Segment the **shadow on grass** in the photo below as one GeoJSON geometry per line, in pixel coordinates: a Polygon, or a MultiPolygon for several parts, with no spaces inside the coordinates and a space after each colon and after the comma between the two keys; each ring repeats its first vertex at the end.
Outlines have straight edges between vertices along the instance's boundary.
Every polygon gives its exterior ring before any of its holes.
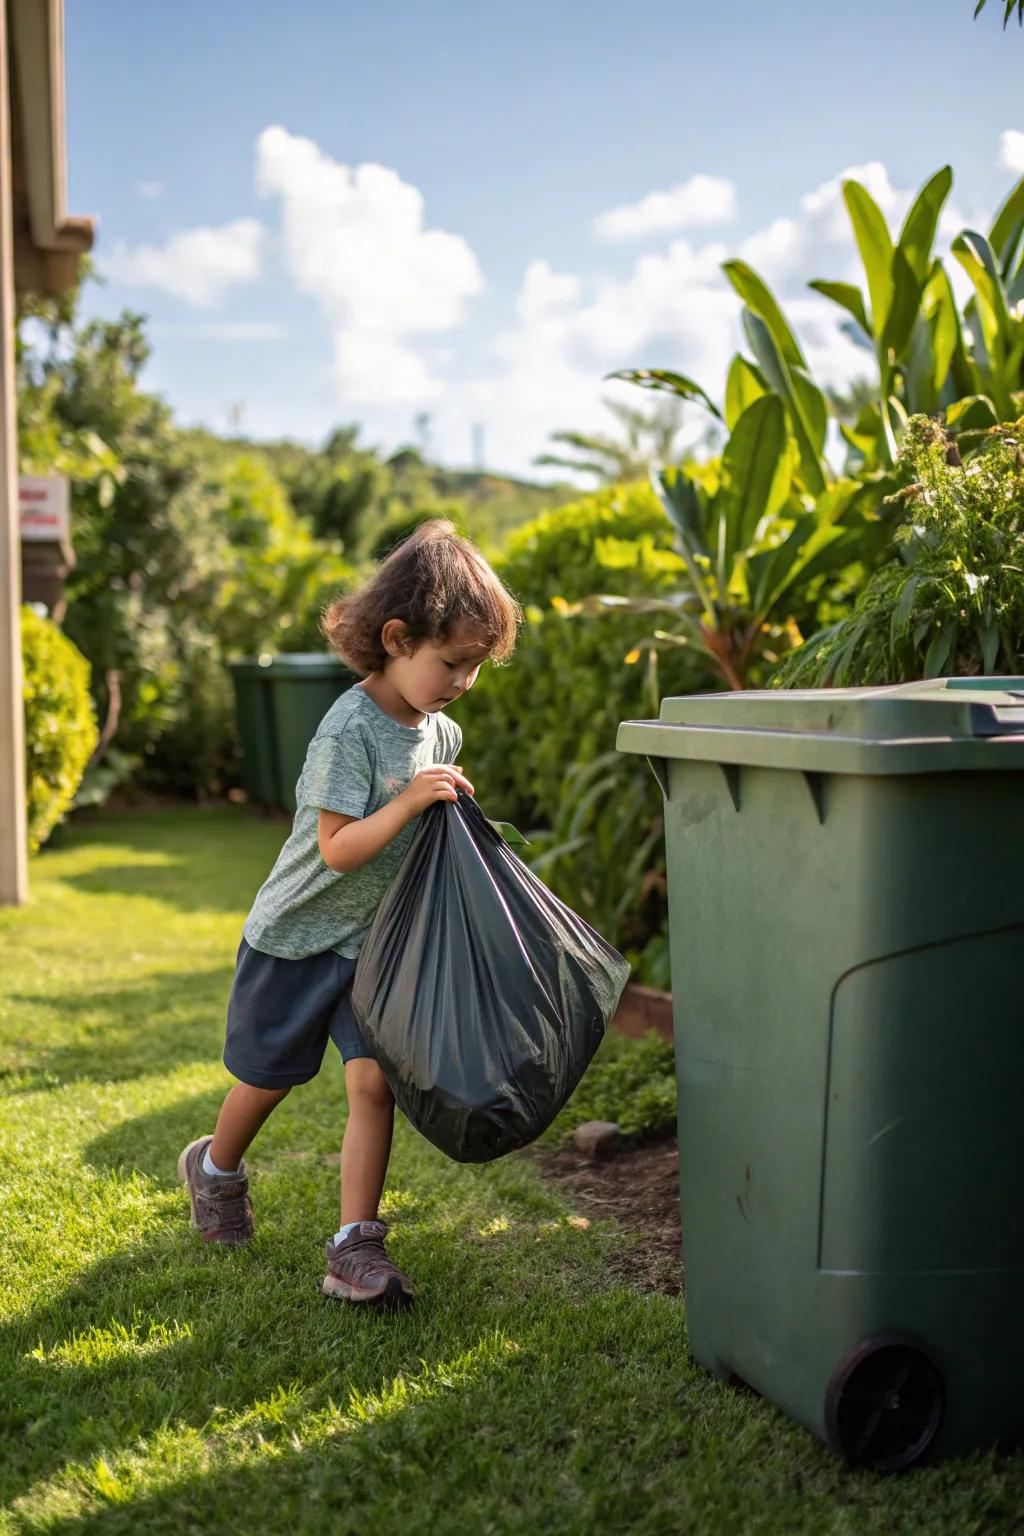
{"type": "MultiPolygon", "coordinates": [[[[2,1497],[14,1499],[70,1462],[89,1467],[165,1430],[215,1435],[218,1423],[252,1415],[252,1440],[279,1436],[284,1451],[300,1419],[379,1392],[401,1372],[418,1378],[437,1369],[449,1387],[452,1363],[480,1349],[509,1305],[522,1306],[522,1293],[503,1297],[506,1250],[464,1252],[457,1240],[438,1256],[435,1235],[409,1234],[421,1272],[435,1266],[427,1297],[411,1312],[394,1318],[323,1299],[321,1235],[310,1229],[310,1209],[329,1208],[321,1197],[336,1187],[337,1167],[316,1153],[261,1174],[256,1182],[257,1238],[248,1250],[204,1245],[187,1227],[187,1200],[173,1173],[177,1152],[212,1116],[221,1095],[213,1091],[188,1098],[98,1137],[85,1150],[87,1161],[110,1167],[141,1167],[161,1188],[154,1198],[166,1218],[130,1249],[95,1262],[58,1296],[41,1304],[0,1333],[2,1497]],[[453,1295],[469,1264],[477,1292],[471,1306],[453,1306],[453,1295]]],[[[204,1507],[204,1477],[153,1500],[154,1518],[166,1519],[168,1530],[190,1529],[190,1509],[204,1507]]],[[[272,1496],[276,1480],[241,1475],[240,1498],[272,1496]]],[[[309,1466],[325,1478],[336,1457],[329,1445],[318,1447],[309,1466]]],[[[267,1528],[261,1520],[225,1526],[223,1510],[210,1529],[267,1528]]],[[[543,1283],[530,1301],[537,1321],[543,1318],[543,1283]]],[[[146,1499],[138,1506],[142,1530],[148,1530],[146,1499]]],[[[402,1206],[405,1219],[416,1209],[413,1199],[402,1206]]],[[[114,1513],[102,1506],[97,1519],[114,1513]]]]}
{"type": "MultiPolygon", "coordinates": [[[[53,1045],[35,1035],[29,1040],[25,1029],[24,1059],[20,1062],[13,1049],[9,1050],[7,1074],[17,1078],[17,1091],[33,1091],[78,1080],[105,1082],[124,1081],[201,1060],[216,1060],[222,1047],[224,1017],[234,971],[233,961],[202,970],[151,972],[143,982],[114,989],[46,993],[45,1002],[57,1016],[66,1039],[53,1045]]],[[[44,1000],[38,994],[10,993],[10,1004],[36,1008],[44,1000]]]]}
{"type": "Polygon", "coordinates": [[[61,880],[74,890],[97,896],[138,897],[157,901],[181,912],[244,912],[266,876],[289,829],[284,825],[263,820],[241,808],[184,806],[178,810],[113,815],[71,828],[56,855],[97,847],[122,858],[116,863],[96,863],[92,868],[61,874],[61,880]]]}

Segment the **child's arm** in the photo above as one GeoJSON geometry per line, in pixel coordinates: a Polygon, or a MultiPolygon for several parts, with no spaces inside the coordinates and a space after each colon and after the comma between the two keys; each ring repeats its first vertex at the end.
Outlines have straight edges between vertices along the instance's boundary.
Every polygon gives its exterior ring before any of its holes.
{"type": "Polygon", "coordinates": [[[326,864],[336,872],[351,872],[368,863],[415,817],[436,801],[456,801],[458,786],[472,795],[473,787],[458,768],[451,765],[438,765],[420,771],[403,792],[368,817],[357,818],[321,809],[318,822],[318,841],[321,854],[326,864]]]}

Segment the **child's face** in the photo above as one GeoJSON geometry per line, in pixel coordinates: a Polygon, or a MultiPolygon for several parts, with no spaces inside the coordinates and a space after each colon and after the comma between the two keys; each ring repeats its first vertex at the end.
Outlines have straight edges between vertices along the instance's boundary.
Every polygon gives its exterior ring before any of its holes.
{"type": "Polygon", "coordinates": [[[490,650],[468,621],[460,621],[445,640],[423,640],[411,654],[401,650],[401,635],[396,631],[388,633],[395,621],[389,621],[381,635],[391,657],[386,668],[388,678],[409,706],[422,713],[433,713],[452,703],[472,686],[490,650]],[[396,642],[397,655],[388,640],[396,642]]]}

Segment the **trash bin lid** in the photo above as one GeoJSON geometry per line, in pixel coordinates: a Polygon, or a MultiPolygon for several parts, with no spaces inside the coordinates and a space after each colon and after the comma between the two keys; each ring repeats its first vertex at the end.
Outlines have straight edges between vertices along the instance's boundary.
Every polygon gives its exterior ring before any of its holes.
{"type": "Polygon", "coordinates": [[[291,676],[304,678],[350,678],[356,676],[341,660],[327,653],[306,653],[267,654],[230,663],[230,669],[235,675],[268,677],[278,679],[291,676]]]}
{"type": "Polygon", "coordinates": [[[940,679],[881,688],[757,691],[664,698],[658,721],[626,721],[619,726],[617,750],[659,758],[675,758],[838,773],[876,774],[1024,768],[1024,676],[940,679]]]}

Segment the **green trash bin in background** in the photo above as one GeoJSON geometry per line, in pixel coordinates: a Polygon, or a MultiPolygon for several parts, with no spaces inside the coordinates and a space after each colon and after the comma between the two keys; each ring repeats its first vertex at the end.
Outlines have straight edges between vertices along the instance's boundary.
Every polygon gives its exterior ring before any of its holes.
{"type": "Polygon", "coordinates": [[[877,690],[754,693],[664,699],[659,720],[622,723],[618,750],[648,757],[664,789],[679,1106],[680,1168],[689,1342],[696,1361],[723,1378],[740,1378],[855,1462],[886,1471],[1024,1439],[1024,1220],[1017,1183],[1024,1157],[1024,677],[937,681],[877,690]]]}
{"type": "Polygon", "coordinates": [[[279,805],[293,814],[296,808],[295,790],[303,767],[308,746],[326,712],[341,694],[360,679],[336,657],[312,652],[276,656],[266,670],[267,675],[280,789],[279,805]]]}
{"type": "Polygon", "coordinates": [[[242,752],[243,786],[250,801],[295,812],[295,790],[309,743],[325,713],[341,693],[357,681],[359,677],[333,656],[321,653],[295,653],[234,662],[230,667],[235,687],[237,719],[242,752]]]}
{"type": "Polygon", "coordinates": [[[276,751],[268,673],[273,657],[232,662],[229,667],[235,691],[236,714],[241,750],[243,787],[248,801],[255,804],[278,807],[282,802],[276,751]]]}

